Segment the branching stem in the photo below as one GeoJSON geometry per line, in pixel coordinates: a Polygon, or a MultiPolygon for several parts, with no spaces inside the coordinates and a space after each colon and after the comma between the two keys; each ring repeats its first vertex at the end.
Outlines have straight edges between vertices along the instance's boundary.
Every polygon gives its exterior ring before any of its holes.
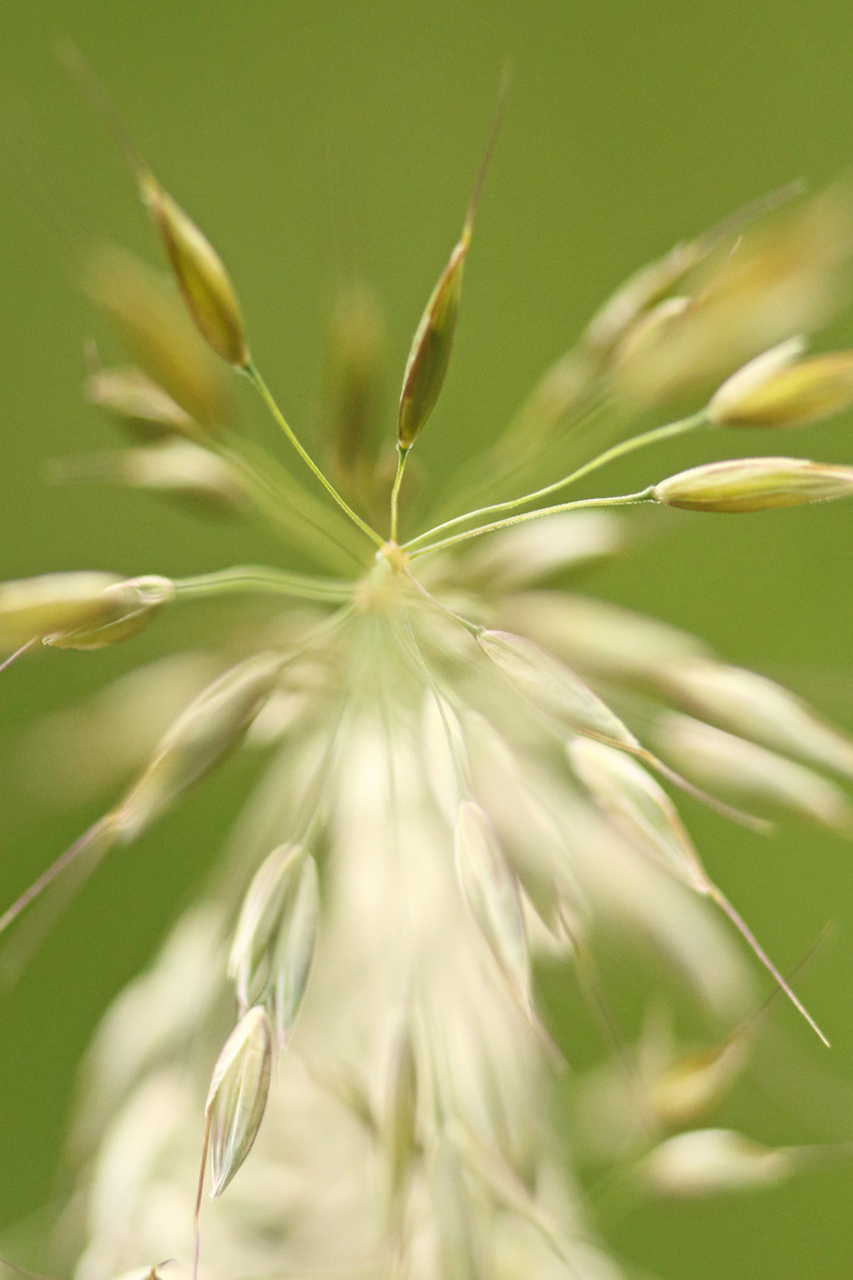
{"type": "Polygon", "coordinates": [[[473,519],[515,509],[529,502],[537,500],[556,492],[579,480],[608,463],[644,447],[698,428],[708,421],[704,407],[701,411],[687,418],[663,425],[612,446],[568,475],[555,482],[519,497],[474,510],[448,520],[417,536],[403,546],[407,550],[433,535],[473,519]]]}
{"type": "Polygon", "coordinates": [[[574,510],[639,504],[650,500],[655,486],[649,486],[644,489],[630,494],[599,498],[581,499],[511,516],[443,539],[426,547],[418,548],[410,553],[410,559],[415,559],[425,554],[452,546],[472,538],[504,528],[546,516],[574,510]]]}

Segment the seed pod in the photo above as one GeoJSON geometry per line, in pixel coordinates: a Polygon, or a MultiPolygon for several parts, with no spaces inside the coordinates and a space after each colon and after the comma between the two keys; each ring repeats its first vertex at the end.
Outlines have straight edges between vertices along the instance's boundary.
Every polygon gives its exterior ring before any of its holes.
{"type": "Polygon", "coordinates": [[[688,510],[726,513],[751,512],[800,505],[843,497],[853,493],[853,467],[827,465],[796,458],[760,457],[725,461],[702,465],[677,474],[654,486],[651,497],[659,503],[688,510]]]}
{"type": "Polygon", "coordinates": [[[32,639],[56,632],[94,625],[110,617],[115,602],[103,596],[106,590],[124,584],[124,579],[120,575],[98,572],[67,572],[40,576],[0,584],[0,647],[13,648],[32,639]]]}
{"type": "Polygon", "coordinates": [[[644,1187],[655,1195],[682,1198],[693,1198],[728,1192],[736,1192],[776,1185],[795,1173],[795,1161],[791,1153],[762,1146],[734,1131],[721,1129],[707,1129],[680,1133],[657,1146],[638,1166],[637,1172],[644,1187]]]}
{"type": "Polygon", "coordinates": [[[122,581],[106,588],[101,596],[103,612],[100,617],[74,627],[66,627],[43,637],[44,644],[63,649],[92,650],[103,648],[131,637],[144,628],[163,607],[174,599],[175,588],[169,579],[153,575],[122,581]]]}
{"type": "Polygon", "coordinates": [[[707,894],[709,883],[692,843],[668,795],[637,761],[602,743],[585,738],[575,738],[567,744],[567,754],[572,768],[602,809],[615,820],[631,839],[680,880],[698,893],[707,894]]]}
{"type": "Polygon", "coordinates": [[[191,315],[199,331],[216,353],[229,363],[244,369],[250,360],[239,306],[233,286],[221,260],[207,239],[171,196],[159,184],[150,173],[144,172],[139,175],[140,194],[159,230],[175,275],[191,315]]]}
{"type": "Polygon", "coordinates": [[[220,760],[240,743],[248,728],[274,689],[285,659],[274,653],[259,653],[232,667],[205,689],[186,709],[165,734],[145,771],[114,813],[121,837],[126,844],[137,838],[141,831],[206,775],[220,760]]]}
{"type": "Polygon", "coordinates": [[[285,903],[297,884],[303,857],[302,846],[285,844],[274,850],[263,862],[253,878],[244,898],[234,935],[228,963],[228,976],[235,982],[238,998],[244,1007],[257,998],[268,974],[269,950],[275,941],[285,903]],[[258,982],[259,972],[263,979],[258,982]]]}
{"type": "Polygon", "coordinates": [[[289,1040],[306,988],[316,944],[319,907],[319,889],[317,867],[313,858],[309,856],[305,859],[296,889],[286,906],[271,964],[273,983],[273,1006],[276,1032],[279,1045],[283,1050],[289,1040]]]}
{"type": "Polygon", "coordinates": [[[199,431],[190,417],[166,391],[139,369],[131,367],[95,370],[86,378],[85,388],[87,399],[107,414],[120,420],[136,436],[145,441],[160,440],[173,434],[194,435],[199,431]]]}
{"type": "Polygon", "coordinates": [[[766,352],[742,368],[724,383],[708,402],[707,415],[710,421],[719,425],[746,427],[797,426],[839,414],[853,405],[853,351],[839,352],[798,360],[804,346],[799,339],[793,339],[766,352]]]}
{"type": "Polygon", "coordinates": [[[226,1042],[214,1069],[205,1109],[210,1126],[211,1167],[213,1183],[211,1198],[221,1195],[248,1155],[258,1133],[267,1102],[271,1075],[272,1041],[268,1018],[264,1010],[256,1005],[244,1015],[226,1042]]]}
{"type": "Polygon", "coordinates": [[[530,963],[518,882],[508,863],[487,814],[480,806],[470,801],[463,801],[459,806],[455,835],[455,855],[457,875],[466,902],[511,990],[526,1012],[530,1013],[530,963]]]}
{"type": "Polygon", "coordinates": [[[556,720],[574,732],[615,746],[639,748],[637,739],[603,701],[570,670],[550,654],[531,641],[508,632],[484,629],[477,637],[480,646],[507,681],[542,713],[556,720]]]}

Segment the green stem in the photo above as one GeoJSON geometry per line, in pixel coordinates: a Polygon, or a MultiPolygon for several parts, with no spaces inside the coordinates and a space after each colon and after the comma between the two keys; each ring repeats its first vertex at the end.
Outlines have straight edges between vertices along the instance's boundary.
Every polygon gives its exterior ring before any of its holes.
{"type": "Polygon", "coordinates": [[[384,546],[384,541],[345,501],[310,456],[298,439],[283,415],[266,383],[256,366],[250,361],[243,370],[255,386],[276,421],[301,458],[337,504],[358,528],[379,547],[384,546]]]}
{"type": "Polygon", "coordinates": [[[551,506],[509,517],[454,535],[412,552],[409,559],[415,559],[425,554],[450,547],[469,539],[504,528],[546,516],[581,509],[638,504],[649,500],[655,486],[650,486],[635,493],[602,498],[583,499],[551,506]]]}
{"type": "Polygon", "coordinates": [[[658,427],[612,446],[568,475],[546,486],[517,498],[483,507],[448,520],[417,536],[403,546],[407,550],[430,536],[473,519],[514,509],[527,503],[549,495],[577,481],[610,462],[648,445],[685,433],[702,425],[707,421],[705,408],[699,412],[684,419],[658,427]]]}
{"type": "Polygon", "coordinates": [[[398,523],[398,505],[399,495],[409,449],[398,444],[398,461],[396,474],[391,496],[391,519],[390,540],[396,543],[398,523]]]}
{"type": "Polygon", "coordinates": [[[338,603],[351,599],[353,591],[353,584],[289,573],[264,566],[239,566],[173,581],[177,595],[185,599],[208,598],[223,595],[254,593],[279,595],[338,603]]]}
{"type": "Polygon", "coordinates": [[[351,533],[351,526],[342,522],[339,530],[332,526],[329,512],[298,487],[289,475],[264,453],[262,471],[247,455],[247,441],[231,442],[226,445],[220,442],[216,446],[217,453],[238,472],[254,507],[293,542],[336,571],[344,572],[353,565],[363,565],[361,560],[343,535],[351,533]]]}

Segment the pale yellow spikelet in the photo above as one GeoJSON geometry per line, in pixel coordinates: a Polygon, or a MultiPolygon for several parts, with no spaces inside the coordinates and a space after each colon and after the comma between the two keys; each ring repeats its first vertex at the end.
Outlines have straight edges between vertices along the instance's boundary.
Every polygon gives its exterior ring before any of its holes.
{"type": "Polygon", "coordinates": [[[853,402],[853,352],[836,352],[799,360],[799,343],[795,339],[759,356],[725,382],[712,397],[707,406],[708,420],[719,425],[745,427],[799,426],[843,413],[853,402]]]}
{"type": "Polygon", "coordinates": [[[768,1148],[730,1130],[707,1129],[687,1132],[668,1139],[653,1150],[640,1166],[637,1172],[643,1186],[654,1195],[682,1198],[697,1198],[721,1193],[761,1189],[783,1182],[796,1171],[796,1163],[790,1152],[768,1148]]]}
{"type": "Polygon", "coordinates": [[[759,457],[705,464],[677,474],[655,485],[651,492],[654,500],[666,505],[692,511],[732,513],[753,512],[825,501],[848,496],[853,492],[853,468],[812,462],[804,459],[779,457],[759,457]]]}
{"type": "Polygon", "coordinates": [[[160,610],[175,599],[175,587],[169,579],[153,575],[118,582],[106,588],[102,595],[102,615],[75,626],[66,626],[43,636],[43,643],[56,648],[87,650],[104,648],[133,636],[149,624],[160,610]]]}
{"type": "Polygon", "coordinates": [[[87,378],[85,387],[87,399],[107,414],[121,421],[134,434],[144,440],[157,440],[172,434],[191,435],[198,433],[191,418],[167,392],[137,367],[94,370],[87,378]]]}
{"type": "Polygon", "coordinates": [[[620,746],[634,748],[638,746],[637,739],[603,701],[570,670],[540,647],[524,637],[505,632],[482,630],[477,637],[479,644],[491,661],[509,683],[541,712],[563,724],[569,730],[620,746]]]}
{"type": "Polygon", "coordinates": [[[268,1018],[263,1008],[253,1007],[240,1020],[223,1048],[213,1072],[205,1109],[210,1125],[210,1148],[213,1185],[211,1195],[215,1198],[222,1194],[247,1157],[256,1139],[266,1107],[270,1083],[272,1060],[272,1040],[268,1018]]]}

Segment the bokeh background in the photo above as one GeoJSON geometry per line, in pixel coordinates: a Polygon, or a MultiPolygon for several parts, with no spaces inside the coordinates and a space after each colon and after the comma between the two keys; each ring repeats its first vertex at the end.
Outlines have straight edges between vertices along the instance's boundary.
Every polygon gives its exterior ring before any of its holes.
{"type": "MultiPolygon", "coordinates": [[[[72,35],[111,88],[157,174],[217,244],[239,286],[256,356],[296,424],[316,423],[326,321],[337,288],[355,275],[374,284],[388,309],[391,369],[401,370],[418,315],[459,227],[505,57],[513,61],[512,99],[479,218],[451,377],[419,452],[437,482],[505,420],[542,369],[570,343],[602,298],[636,267],[766,191],[800,176],[817,189],[853,164],[852,10],[836,0],[711,0],[698,4],[605,0],[276,2],[11,0],[0,7],[0,579],[81,567],[178,575],[281,554],[261,533],[237,523],[200,522],[149,497],[84,486],[59,489],[44,484],[46,458],[115,444],[107,426],[81,402],[82,342],[95,323],[68,270],[73,251],[91,238],[110,235],[156,258],[156,247],[114,145],[55,59],[55,40],[72,35]]],[[[0,997],[0,1227],[23,1218],[52,1197],[77,1060],[105,1003],[144,963],[214,861],[225,826],[251,781],[251,764],[236,760],[133,850],[113,856],[57,925],[19,985],[0,997]]],[[[853,507],[841,505],[755,517],[686,519],[589,580],[585,588],[697,630],[729,658],[787,681],[839,722],[853,728],[853,507]]],[[[718,1118],[772,1144],[853,1139],[853,870],[850,847],[804,827],[787,826],[768,844],[688,805],[684,808],[708,866],[783,968],[797,962],[829,919],[837,925],[799,985],[834,1046],[825,1054],[787,1007],[774,1012],[779,1059],[766,1053],[718,1118]]],[[[853,1160],[751,1197],[627,1211],[605,1223],[613,1248],[667,1280],[840,1277],[850,1270],[853,1160]]],[[[181,630],[167,620],[124,646],[98,654],[51,653],[4,673],[0,698],[0,904],[10,901],[98,812],[97,806],[61,811],[34,799],[22,776],[18,750],[25,725],[175,645],[181,630]]],[[[853,464],[852,415],[784,441],[805,455],[853,464]]],[[[594,1056],[593,1034],[570,995],[561,1012],[577,1021],[578,1059],[594,1056]]],[[[612,993],[627,1027],[637,1024],[637,991],[612,993]]],[[[671,471],[698,459],[695,441],[670,450],[671,471]]],[[[828,339],[853,343],[853,314],[828,339]]],[[[653,479],[643,462],[622,476],[653,479]]]]}

